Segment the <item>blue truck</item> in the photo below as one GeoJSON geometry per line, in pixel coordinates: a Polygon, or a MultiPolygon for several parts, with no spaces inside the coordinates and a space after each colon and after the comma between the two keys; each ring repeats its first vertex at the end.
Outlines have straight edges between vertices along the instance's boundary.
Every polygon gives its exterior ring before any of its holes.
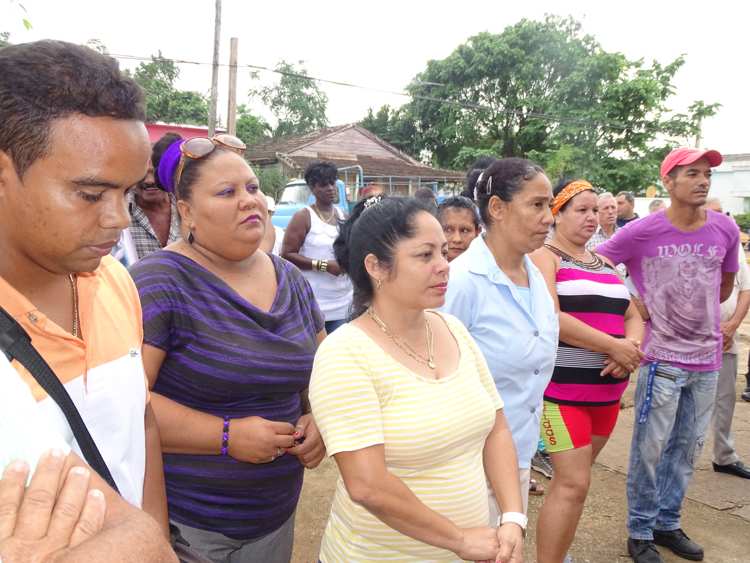
{"type": "MultiPolygon", "coordinates": [[[[295,213],[306,206],[313,204],[315,199],[304,179],[295,179],[286,184],[276,205],[276,209],[272,219],[272,224],[286,230],[288,224],[295,213]]],[[[343,181],[337,179],[336,183],[337,195],[334,205],[344,212],[344,215],[348,215],[353,204],[348,199],[345,185],[343,181]]],[[[357,198],[353,198],[355,202],[357,198]]]]}
{"type": "MultiPolygon", "coordinates": [[[[286,184],[276,204],[276,209],[272,219],[273,225],[285,229],[295,213],[306,206],[314,204],[315,199],[304,179],[293,179],[286,184]]],[[[336,180],[337,197],[334,203],[347,217],[358,200],[359,191],[363,184],[363,170],[359,165],[338,168],[339,173],[343,173],[347,183],[353,185],[351,195],[347,194],[345,181],[336,180]],[[353,182],[348,181],[353,177],[353,182]]],[[[431,188],[436,194],[437,202],[441,203],[447,195],[437,191],[437,182],[428,182],[421,185],[431,188]]]]}

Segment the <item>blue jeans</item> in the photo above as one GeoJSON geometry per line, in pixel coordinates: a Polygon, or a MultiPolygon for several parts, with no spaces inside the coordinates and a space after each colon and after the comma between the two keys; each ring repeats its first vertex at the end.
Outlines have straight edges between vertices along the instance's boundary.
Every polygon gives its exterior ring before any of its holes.
{"type": "Polygon", "coordinates": [[[645,422],[639,423],[638,418],[646,397],[649,366],[644,366],[640,369],[635,396],[635,417],[627,482],[629,536],[634,539],[653,540],[653,530],[670,531],[680,528],[680,509],[693,472],[694,462],[700,455],[711,416],[719,371],[693,372],[660,363],[653,383],[651,407],[645,422]]]}

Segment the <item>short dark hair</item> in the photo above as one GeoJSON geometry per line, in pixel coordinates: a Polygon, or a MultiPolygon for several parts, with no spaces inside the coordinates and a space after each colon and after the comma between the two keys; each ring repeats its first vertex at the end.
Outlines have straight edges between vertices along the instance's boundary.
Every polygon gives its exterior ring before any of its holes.
{"type": "Polygon", "coordinates": [[[484,156],[477,159],[469,168],[466,176],[464,189],[461,195],[473,201],[474,201],[474,190],[477,180],[484,169],[488,168],[491,164],[497,160],[496,158],[489,156],[484,156]]]}
{"type": "Polygon", "coordinates": [[[522,189],[525,182],[531,180],[539,174],[543,174],[544,170],[537,164],[522,158],[511,157],[496,160],[482,173],[476,184],[479,210],[483,222],[488,228],[491,224],[488,208],[491,197],[496,196],[506,202],[510,202],[516,194],[522,189]]]}
{"type": "Polygon", "coordinates": [[[309,164],[306,168],[304,174],[305,181],[311,189],[317,185],[328,185],[333,184],[337,181],[338,170],[335,164],[324,161],[317,161],[309,164]]]}
{"type": "Polygon", "coordinates": [[[436,196],[433,190],[428,187],[420,187],[415,191],[414,196],[416,198],[427,202],[436,200],[436,196]]]}
{"type": "Polygon", "coordinates": [[[31,165],[48,152],[50,128],[54,120],[77,114],[93,117],[107,117],[145,121],[144,97],[141,89],[133,80],[122,73],[116,60],[86,47],[60,41],[44,40],[35,42],[8,46],[0,50],[0,146],[11,158],[18,174],[22,176],[31,165]]]}
{"type": "Polygon", "coordinates": [[[462,209],[467,210],[471,213],[476,230],[480,230],[480,219],[477,207],[472,200],[464,196],[453,196],[444,200],[438,207],[438,219],[442,222],[443,213],[448,209],[462,209]]]}
{"type": "Polygon", "coordinates": [[[401,240],[413,237],[415,233],[414,217],[421,212],[431,213],[419,200],[412,198],[373,196],[357,203],[348,219],[341,225],[339,234],[333,245],[336,259],[342,269],[350,277],[354,290],[352,309],[352,319],[363,313],[372,300],[374,289],[364,264],[367,254],[374,254],[382,265],[388,268],[393,266],[394,247],[401,240]]]}
{"type": "Polygon", "coordinates": [[[622,195],[629,203],[634,203],[634,195],[632,192],[628,191],[621,191],[617,193],[615,197],[618,197],[622,195]]]}

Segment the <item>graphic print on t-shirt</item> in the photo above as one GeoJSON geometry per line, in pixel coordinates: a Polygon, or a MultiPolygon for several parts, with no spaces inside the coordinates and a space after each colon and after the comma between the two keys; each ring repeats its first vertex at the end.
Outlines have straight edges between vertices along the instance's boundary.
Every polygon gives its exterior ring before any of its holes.
{"type": "Polygon", "coordinates": [[[646,351],[649,356],[661,360],[686,364],[708,364],[715,360],[717,344],[714,333],[716,321],[716,294],[720,281],[721,264],[727,249],[718,246],[699,243],[657,246],[657,256],[642,258],[644,285],[650,289],[645,296],[645,303],[651,317],[652,334],[646,351]]]}

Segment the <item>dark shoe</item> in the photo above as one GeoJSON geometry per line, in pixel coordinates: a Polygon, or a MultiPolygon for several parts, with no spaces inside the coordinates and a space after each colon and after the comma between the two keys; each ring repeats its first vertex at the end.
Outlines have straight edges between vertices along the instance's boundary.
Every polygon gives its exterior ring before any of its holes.
{"type": "Polygon", "coordinates": [[[628,552],[635,563],[663,563],[663,560],[660,555],[653,542],[649,540],[641,540],[629,538],[627,542],[628,552]]]}
{"type": "Polygon", "coordinates": [[[688,537],[681,528],[673,531],[662,531],[654,530],[654,543],[668,548],[680,557],[690,560],[697,561],[703,560],[704,556],[703,548],[688,537]]]}
{"type": "Polygon", "coordinates": [[[750,387],[746,387],[744,391],[741,394],[742,401],[743,400],[749,402],[750,402],[750,387]]]}
{"type": "Polygon", "coordinates": [[[740,461],[731,464],[719,465],[715,463],[712,464],[715,472],[725,473],[737,476],[746,479],[750,479],[750,468],[744,464],[740,461]]]}

